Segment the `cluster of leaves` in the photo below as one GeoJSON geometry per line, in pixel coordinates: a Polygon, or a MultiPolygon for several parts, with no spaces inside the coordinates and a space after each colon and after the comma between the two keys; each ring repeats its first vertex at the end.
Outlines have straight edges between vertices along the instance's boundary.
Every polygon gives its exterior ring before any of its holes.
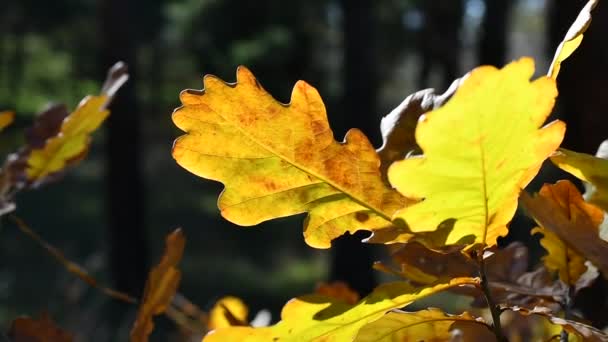
{"type": "Polygon", "coordinates": [[[321,340],[325,341],[462,340],[499,341],[524,336],[533,340],[548,339],[557,334],[563,340],[608,341],[608,334],[586,324],[570,308],[580,289],[587,287],[601,274],[608,275],[606,245],[599,232],[607,209],[605,192],[608,160],[559,149],[566,129],[565,122],[555,121],[543,125],[552,111],[557,95],[556,81],[562,62],[579,47],[597,1],[588,2],[560,45],[547,76],[530,81],[535,69],[531,58],[522,58],[501,69],[485,66],[474,69],[441,96],[426,90],[412,95],[382,121],[383,145],[376,151],[361,131],[352,128],[341,143],[336,141],[327,120],[324,104],[316,90],[302,80],[295,84],[289,105],[277,102],[260,85],[251,72],[242,66],[237,71],[237,83],[229,84],[213,76],[205,76],[203,91],[187,90],[180,95],[182,106],[173,113],[173,122],[186,133],[175,141],[172,154],[180,166],[201,177],[221,182],[226,186],[217,203],[224,219],[247,227],[275,218],[305,213],[304,240],[312,247],[329,248],[334,237],[360,230],[370,231],[369,242],[391,245],[397,269],[378,262],[375,267],[400,277],[400,281],[380,285],[370,295],[354,303],[331,293],[297,297],[284,306],[279,323],[266,327],[236,326],[216,329],[205,337],[205,341],[321,340]],[[528,272],[527,249],[518,243],[499,250],[496,240],[506,235],[519,201],[539,226],[530,232],[542,235],[541,243],[547,253],[538,269],[528,272]],[[436,308],[409,313],[401,310],[414,301],[447,290],[474,297],[472,311],[452,316],[436,308]],[[534,179],[546,159],[590,184],[584,198],[569,180],[545,185],[535,197],[522,190],[534,179]],[[518,319],[512,319],[508,331],[501,326],[500,314],[531,320],[529,315],[544,320],[543,328],[526,336],[513,327],[518,319]],[[487,306],[493,319],[483,318],[476,306],[487,306]]]}
{"type": "MultiPolygon", "coordinates": [[[[379,286],[363,299],[342,283],[324,284],[313,294],[294,298],[284,306],[279,323],[270,325],[248,320],[248,309],[238,298],[224,297],[206,314],[177,292],[181,275],[178,267],[186,241],[180,229],[167,236],[165,252],[158,265],[150,272],[130,341],[147,341],[154,327],[153,317],[164,313],[186,328],[206,335],[203,341],[496,341],[515,340],[608,341],[608,334],[588,324],[571,309],[576,295],[601,275],[608,278],[608,246],[603,229],[608,205],[608,142],[602,145],[596,157],[559,148],[567,127],[563,121],[546,122],[557,97],[556,81],[562,62],[579,47],[598,0],[588,2],[558,48],[548,75],[532,80],[534,61],[525,57],[499,69],[483,66],[471,71],[440,96],[427,89],[413,94],[381,121],[383,145],[376,150],[362,132],[352,128],[342,142],[335,141],[322,100],[314,88],[301,80],[295,85],[289,105],[280,103],[264,90],[249,70],[240,66],[234,85],[209,75],[204,78],[204,90],[185,90],[180,97],[182,104],[173,114],[173,122],[186,133],[175,141],[172,153],[178,164],[200,177],[221,182],[226,186],[217,203],[223,217],[237,225],[250,226],[275,218],[306,213],[303,236],[310,247],[330,249],[333,238],[360,230],[371,232],[365,242],[387,244],[395,266],[379,262],[373,266],[400,279],[379,286]],[[546,254],[541,265],[529,272],[527,248],[517,242],[500,249],[496,241],[505,235],[519,203],[538,224],[530,233],[540,235],[546,254]],[[470,310],[453,315],[434,308],[411,312],[404,309],[411,303],[446,290],[473,298],[470,310]],[[535,197],[523,190],[539,171],[546,159],[587,183],[584,195],[568,180],[545,185],[535,197]]],[[[0,177],[0,197],[3,213],[12,211],[15,192],[42,184],[85,156],[92,133],[108,115],[105,107],[126,76],[112,71],[101,96],[86,98],[70,116],[59,106],[45,111],[28,132],[27,146],[7,159],[0,177]]],[[[23,318],[15,320],[8,335],[15,340],[71,341],[71,335],[56,327],[46,315],[37,320],[23,318]]],[[[41,239],[18,218],[13,218],[19,228],[38,241],[69,270],[113,297],[132,302],[136,301],[97,284],[87,273],[41,239]]],[[[0,114],[0,128],[10,123],[12,113],[0,114]]]]}

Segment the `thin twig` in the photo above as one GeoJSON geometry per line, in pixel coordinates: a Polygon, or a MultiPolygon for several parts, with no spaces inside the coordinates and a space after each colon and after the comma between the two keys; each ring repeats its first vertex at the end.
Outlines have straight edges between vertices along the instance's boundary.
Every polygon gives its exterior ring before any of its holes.
{"type": "Polygon", "coordinates": [[[486,273],[485,264],[483,255],[483,251],[480,251],[478,255],[479,270],[481,281],[480,285],[483,292],[489,309],[491,313],[493,322],[492,327],[498,341],[503,342],[507,342],[507,340],[503,333],[500,320],[501,310],[494,302],[492,297],[490,288],[486,273]]]}
{"type": "MultiPolygon", "coordinates": [[[[565,296],[565,300],[562,306],[564,310],[564,318],[567,319],[571,319],[571,311],[575,289],[574,286],[569,286],[569,289],[567,295],[565,296]]],[[[568,333],[563,327],[560,336],[560,342],[568,342],[568,333]]]]}
{"type": "Polygon", "coordinates": [[[103,293],[115,299],[132,304],[136,304],[137,300],[129,295],[127,294],[99,284],[84,268],[68,259],[59,249],[53,246],[45,240],[28,226],[25,222],[14,214],[9,215],[10,220],[14,222],[19,229],[19,230],[32,239],[62,265],[69,272],[75,275],[89,285],[99,290],[103,293]]]}

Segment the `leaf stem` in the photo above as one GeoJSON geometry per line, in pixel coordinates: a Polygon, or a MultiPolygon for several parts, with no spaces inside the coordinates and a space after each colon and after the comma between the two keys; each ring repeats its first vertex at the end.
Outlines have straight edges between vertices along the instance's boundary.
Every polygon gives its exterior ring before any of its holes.
{"type": "MultiPolygon", "coordinates": [[[[575,289],[574,286],[569,286],[569,288],[564,301],[562,305],[564,312],[564,318],[567,319],[571,319],[571,311],[575,289]]],[[[560,342],[568,342],[568,332],[564,329],[562,329],[560,336],[560,342]]]]}
{"type": "Polygon", "coordinates": [[[483,250],[479,250],[478,254],[479,272],[481,280],[481,289],[485,297],[487,304],[492,316],[492,328],[494,333],[496,337],[499,342],[506,342],[508,341],[504,335],[502,329],[500,320],[501,310],[494,302],[491,293],[488,279],[487,278],[484,259],[483,256],[483,250]]]}

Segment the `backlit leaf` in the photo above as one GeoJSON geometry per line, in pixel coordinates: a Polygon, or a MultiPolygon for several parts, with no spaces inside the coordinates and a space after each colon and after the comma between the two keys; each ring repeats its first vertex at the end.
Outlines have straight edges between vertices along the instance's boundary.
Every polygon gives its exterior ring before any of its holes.
{"type": "Polygon", "coordinates": [[[181,273],[176,267],[181,260],[185,244],[185,238],[181,229],[177,229],[167,236],[165,243],[165,249],[159,264],[154,267],[149,273],[144,292],[142,301],[140,305],[136,320],[130,334],[130,342],[143,342],[148,341],[148,337],[154,328],[153,316],[161,314],[165,311],[171,302],[172,298],[177,290],[181,277],[181,273]]]}
{"type": "Polygon", "coordinates": [[[233,326],[237,326],[248,325],[248,316],[249,310],[242,300],[236,297],[229,296],[221,299],[217,302],[209,312],[208,329],[210,330],[233,326]]]}
{"type": "Polygon", "coordinates": [[[379,171],[380,159],[366,137],[357,129],[349,130],[343,144],[335,141],[327,120],[325,107],[317,91],[305,82],[299,81],[293,89],[290,104],[286,105],[278,102],[262,88],[249,70],[241,66],[237,71],[237,82],[229,85],[214,76],[205,76],[203,91],[182,91],[180,98],[183,105],[173,113],[173,122],[187,134],[176,139],[173,149],[173,156],[180,165],[198,176],[222,182],[226,186],[218,201],[222,216],[234,223],[245,226],[251,226],[267,220],[306,212],[309,214],[304,223],[304,238],[310,246],[329,249],[331,240],[345,233],[363,229],[370,230],[390,226],[393,213],[411,202],[384,185],[379,171]]]}
{"type": "Polygon", "coordinates": [[[0,131],[1,131],[13,122],[15,114],[14,112],[10,111],[0,111],[0,131]]]}
{"type": "Polygon", "coordinates": [[[566,59],[578,48],[582,41],[584,34],[591,22],[591,12],[597,4],[599,0],[589,0],[583,8],[576,19],[567,32],[563,40],[558,47],[548,72],[548,76],[556,79],[559,73],[562,62],[566,59]]]}
{"type": "Polygon", "coordinates": [[[499,70],[493,67],[485,66],[473,70],[460,86],[453,97],[442,107],[422,117],[416,129],[416,139],[425,154],[394,163],[389,169],[389,181],[403,196],[424,200],[396,213],[395,218],[404,220],[412,232],[434,231],[444,221],[456,219],[447,239],[446,244],[467,242],[495,246],[497,238],[507,233],[507,225],[514,215],[520,190],[526,186],[537,173],[542,163],[561,143],[565,129],[564,122],[556,121],[539,129],[551,112],[557,92],[554,80],[544,76],[530,83],[534,68],[533,59],[523,58],[499,70]]]}
{"type": "Polygon", "coordinates": [[[19,317],[12,322],[8,332],[8,336],[11,342],[70,342],[74,340],[74,338],[72,334],[58,327],[55,323],[47,314],[43,314],[39,319],[35,319],[27,317],[19,317]]]}
{"type": "Polygon", "coordinates": [[[527,211],[541,227],[556,234],[560,239],[577,253],[590,261],[601,270],[604,276],[608,275],[608,243],[599,237],[598,222],[602,222],[604,212],[591,204],[584,202],[578,190],[568,181],[563,181],[553,185],[544,185],[546,190],[533,197],[522,191],[520,200],[527,211]],[[569,212],[565,211],[564,206],[568,208],[569,212]]]}
{"type": "Polygon", "coordinates": [[[350,288],[347,284],[341,281],[335,281],[330,283],[322,283],[317,285],[315,292],[320,295],[337,299],[351,305],[355,304],[359,301],[360,297],[358,293],[354,290],[350,288]]]}
{"type": "Polygon", "coordinates": [[[551,157],[551,161],[560,168],[585,182],[586,190],[584,196],[585,200],[598,206],[608,212],[608,140],[603,142],[599,147],[595,157],[588,154],[575,152],[561,148],[551,157]]]}
{"type": "Polygon", "coordinates": [[[108,77],[99,96],[88,96],[83,99],[74,111],[63,120],[57,134],[51,136],[40,146],[35,146],[30,149],[27,157],[25,173],[29,183],[38,184],[46,178],[83,159],[87,152],[91,141],[91,135],[103,122],[109,115],[107,107],[118,88],[125,83],[128,77],[124,64],[118,63],[108,71],[108,77]]]}
{"type": "Polygon", "coordinates": [[[311,295],[299,297],[291,300],[284,307],[281,314],[281,321],[273,326],[260,328],[242,327],[232,327],[216,330],[207,335],[203,341],[208,342],[220,341],[224,342],[279,341],[351,341],[365,325],[381,318],[389,311],[406,306],[414,301],[444,290],[466,284],[475,285],[479,280],[475,278],[455,278],[449,283],[417,288],[403,282],[386,283],[378,287],[369,295],[354,305],[350,305],[340,300],[319,295],[311,295]]]}
{"type": "Polygon", "coordinates": [[[368,324],[361,329],[354,341],[359,342],[392,342],[397,341],[401,342],[436,341],[460,341],[475,342],[496,341],[495,336],[483,319],[474,317],[466,312],[460,315],[449,315],[438,309],[431,308],[423,311],[413,312],[394,311],[373,322],[368,324]]]}

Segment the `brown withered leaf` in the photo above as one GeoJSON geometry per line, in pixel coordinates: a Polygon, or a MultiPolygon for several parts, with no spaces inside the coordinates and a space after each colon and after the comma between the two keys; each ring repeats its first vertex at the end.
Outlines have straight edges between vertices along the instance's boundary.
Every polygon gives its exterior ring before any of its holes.
{"type": "Polygon", "coordinates": [[[603,212],[598,208],[584,201],[577,189],[568,181],[563,181],[553,185],[544,185],[545,191],[541,191],[537,196],[533,197],[525,192],[521,193],[520,200],[525,209],[536,221],[540,225],[556,234],[566,244],[575,251],[593,263],[602,272],[604,276],[608,276],[608,243],[600,238],[597,223],[603,219],[603,212]],[[567,203],[570,213],[565,212],[561,203],[567,203]]]}
{"type": "MultiPolygon", "coordinates": [[[[559,303],[567,291],[567,287],[562,282],[554,282],[552,277],[543,267],[531,272],[526,272],[528,268],[528,252],[526,247],[517,241],[502,249],[490,249],[491,253],[485,258],[486,272],[492,294],[497,302],[502,302],[529,307],[540,305],[550,307],[555,310],[559,309],[559,303]]],[[[427,285],[453,278],[467,276],[471,277],[479,275],[477,263],[458,249],[444,251],[432,250],[416,242],[410,242],[395,250],[392,256],[395,264],[399,265],[399,269],[395,270],[381,263],[377,263],[373,266],[378,270],[393,274],[406,279],[415,284],[422,284],[427,285]]],[[[458,293],[474,297],[474,306],[485,306],[485,300],[478,290],[470,287],[455,289],[458,293]]]]}
{"type": "Polygon", "coordinates": [[[72,334],[58,327],[48,314],[44,313],[37,320],[29,317],[20,317],[13,320],[7,334],[11,342],[71,342],[75,339],[72,334]]]}
{"type": "Polygon", "coordinates": [[[339,281],[335,281],[330,283],[319,283],[315,289],[315,293],[321,295],[332,298],[340,300],[348,304],[353,305],[359,301],[360,295],[354,290],[348,286],[345,282],[339,281]]]}
{"type": "Polygon", "coordinates": [[[148,341],[148,337],[154,328],[153,316],[161,314],[164,312],[171,302],[172,298],[176,292],[181,278],[181,271],[178,270],[177,266],[182,257],[185,244],[185,237],[181,229],[178,228],[166,237],[165,246],[165,250],[159,264],[154,267],[149,273],[142,301],[137,316],[136,320],[130,334],[130,338],[131,342],[143,342],[148,341]]]}
{"type": "Polygon", "coordinates": [[[515,306],[510,307],[505,307],[503,308],[527,316],[534,315],[538,315],[543,317],[553,324],[561,326],[566,332],[577,335],[587,342],[604,342],[608,341],[608,335],[602,331],[592,326],[576,321],[553,316],[552,312],[546,308],[538,307],[531,309],[515,306]]]}
{"type": "Polygon", "coordinates": [[[382,118],[380,128],[383,141],[382,145],[377,151],[381,161],[380,167],[382,175],[386,178],[386,174],[389,166],[394,162],[398,160],[402,160],[408,154],[419,150],[415,137],[415,129],[420,116],[442,106],[455,92],[463,79],[456,79],[444,94],[436,94],[434,89],[426,89],[418,91],[406,97],[404,101],[401,103],[388,114],[382,118]]]}

